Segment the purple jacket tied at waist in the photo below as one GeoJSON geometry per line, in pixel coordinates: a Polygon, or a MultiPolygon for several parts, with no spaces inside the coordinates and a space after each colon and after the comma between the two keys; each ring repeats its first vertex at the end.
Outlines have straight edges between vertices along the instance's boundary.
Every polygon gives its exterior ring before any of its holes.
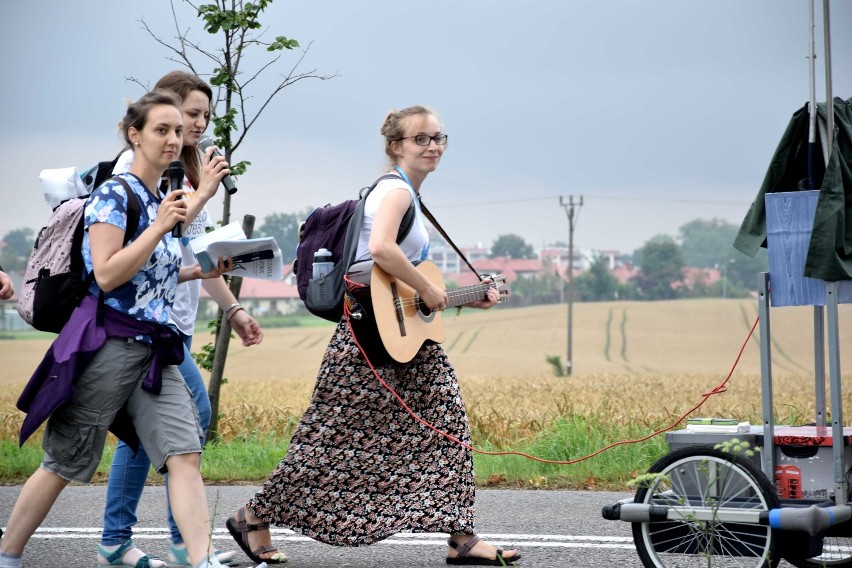
{"type": "MultiPolygon", "coordinates": [[[[71,398],[77,378],[82,374],[109,338],[130,338],[138,336],[148,336],[152,339],[153,358],[142,388],[155,394],[159,393],[161,386],[161,368],[166,365],[177,365],[183,362],[184,351],[183,343],[177,333],[165,326],[156,323],[141,321],[109,307],[105,307],[103,325],[97,325],[98,299],[89,294],[81,303],[50,347],[17,401],[16,407],[27,414],[22,424],[19,441],[21,446],[54,411],[71,398]]],[[[134,449],[138,450],[139,441],[129,416],[121,409],[110,427],[110,431],[134,449]]]]}

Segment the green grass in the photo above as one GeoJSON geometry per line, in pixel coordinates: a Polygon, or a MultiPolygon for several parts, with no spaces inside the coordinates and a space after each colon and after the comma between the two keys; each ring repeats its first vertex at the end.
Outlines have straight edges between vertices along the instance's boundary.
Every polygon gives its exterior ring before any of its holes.
{"type": "MultiPolygon", "coordinates": [[[[257,321],[263,329],[271,329],[301,327],[309,328],[316,327],[329,327],[337,324],[312,315],[308,313],[297,312],[291,315],[282,316],[256,317],[257,321]]],[[[197,337],[210,336],[215,328],[216,321],[199,319],[196,323],[195,332],[197,337]]]]}
{"type": "MultiPolygon", "coordinates": [[[[573,465],[555,465],[542,463],[517,456],[488,456],[474,453],[475,474],[478,486],[553,488],[624,489],[631,476],[646,471],[650,465],[667,451],[662,434],[645,442],[617,447],[573,465]]],[[[623,425],[610,423],[603,414],[586,416],[578,415],[558,417],[532,441],[519,443],[511,449],[551,460],[575,460],[614,442],[647,434],[647,425],[623,425]]],[[[239,441],[209,444],[205,447],[202,463],[202,475],[207,482],[217,484],[244,483],[259,483],[266,479],[287,451],[288,439],[251,438],[239,441]]],[[[14,441],[4,440],[0,442],[0,484],[20,484],[40,465],[42,457],[40,441],[32,440],[19,449],[14,441]]],[[[105,482],[114,451],[114,445],[108,442],[94,479],[95,484],[105,482]]],[[[474,438],[474,447],[485,450],[495,450],[493,444],[474,438]]],[[[152,473],[149,483],[162,483],[162,477],[152,473]]]]}
{"type": "MultiPolygon", "coordinates": [[[[288,440],[257,439],[248,441],[223,444],[209,444],[205,447],[202,462],[202,475],[208,482],[225,484],[263,480],[272,472],[285,453],[288,445],[288,440]]],[[[39,442],[29,441],[22,448],[18,448],[16,443],[4,439],[0,444],[0,484],[20,484],[39,467],[43,454],[39,442]]],[[[114,444],[108,443],[105,448],[93,481],[97,483],[106,481],[115,450],[114,444]]],[[[149,480],[156,483],[162,482],[162,477],[153,473],[149,480]]]]}
{"type": "MultiPolygon", "coordinates": [[[[605,413],[586,415],[559,416],[533,440],[516,446],[512,450],[547,460],[563,462],[577,462],[568,465],[545,463],[520,456],[493,456],[474,454],[476,480],[479,485],[549,488],[625,489],[627,483],[635,474],[644,472],[668,451],[662,434],[642,442],[615,446],[592,457],[587,457],[616,442],[639,439],[664,425],[614,424],[605,413]]],[[[495,450],[491,446],[480,449],[495,450]]]]}
{"type": "Polygon", "coordinates": [[[52,339],[56,337],[56,334],[38,331],[34,329],[29,329],[25,330],[0,330],[0,340],[19,340],[42,339],[52,339]]]}

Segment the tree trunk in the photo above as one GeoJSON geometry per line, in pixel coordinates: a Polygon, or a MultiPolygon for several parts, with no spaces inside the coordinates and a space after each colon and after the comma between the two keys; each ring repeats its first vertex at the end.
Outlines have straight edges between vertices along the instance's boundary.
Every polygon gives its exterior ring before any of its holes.
{"type": "MultiPolygon", "coordinates": [[[[218,439],[218,426],[220,393],[225,365],[227,357],[231,335],[231,326],[220,309],[218,330],[215,341],[214,357],[208,389],[208,394],[211,405],[211,421],[207,431],[206,441],[212,441],[218,439]]],[[[243,221],[243,230],[248,239],[252,237],[255,220],[253,215],[245,215],[243,221]]],[[[235,297],[239,299],[242,277],[231,277],[229,286],[235,297]]]]}

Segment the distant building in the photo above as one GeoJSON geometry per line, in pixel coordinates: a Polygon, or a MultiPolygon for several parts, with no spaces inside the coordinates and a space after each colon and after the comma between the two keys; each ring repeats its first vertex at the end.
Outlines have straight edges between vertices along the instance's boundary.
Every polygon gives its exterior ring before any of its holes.
{"type": "Polygon", "coordinates": [[[632,263],[624,263],[613,268],[612,273],[621,285],[625,284],[637,275],[639,271],[632,263]]]}
{"type": "Polygon", "coordinates": [[[675,289],[684,288],[691,290],[697,285],[709,286],[721,280],[721,275],[719,269],[715,268],[684,267],[682,270],[682,280],[679,282],[673,282],[671,287],[675,289]]]}
{"type": "MultiPolygon", "coordinates": [[[[506,257],[497,257],[493,258],[484,258],[471,262],[475,269],[481,274],[499,274],[506,277],[506,282],[510,284],[520,279],[531,278],[542,274],[548,271],[559,272],[555,266],[537,259],[513,259],[506,257]]],[[[458,275],[445,275],[448,279],[454,281],[459,287],[474,285],[478,283],[477,277],[469,269],[458,275]]]]}
{"type": "MultiPolygon", "coordinates": [[[[285,266],[285,279],[281,281],[272,281],[250,278],[243,278],[239,301],[254,317],[261,317],[293,314],[303,305],[299,297],[297,287],[292,283],[292,265],[285,266]]],[[[198,319],[211,319],[215,317],[218,311],[218,306],[203,288],[199,304],[198,319]]]]}
{"type": "MultiPolygon", "coordinates": [[[[469,270],[458,254],[431,225],[428,230],[430,238],[429,256],[428,259],[437,265],[444,275],[449,275],[458,274],[465,270],[469,270]]],[[[474,247],[459,247],[467,259],[472,263],[478,260],[487,258],[491,250],[487,248],[478,245],[474,247]]]]}

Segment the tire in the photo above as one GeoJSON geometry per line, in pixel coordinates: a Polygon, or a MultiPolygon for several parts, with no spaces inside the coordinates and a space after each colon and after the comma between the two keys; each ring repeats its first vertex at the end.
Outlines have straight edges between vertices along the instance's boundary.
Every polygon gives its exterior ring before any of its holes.
{"type": "MultiPolygon", "coordinates": [[[[661,505],[677,510],[685,505],[715,507],[720,511],[730,507],[739,511],[746,509],[762,512],[779,507],[779,501],[774,488],[760,469],[745,457],[738,457],[704,446],[690,446],[669,453],[652,465],[648,472],[661,475],[637,491],[634,502],[661,505]]],[[[774,568],[779,562],[776,552],[776,535],[770,527],[751,523],[705,522],[686,519],[658,522],[632,522],[634,542],[639,556],[646,568],[697,568],[701,567],[774,568]]]]}

